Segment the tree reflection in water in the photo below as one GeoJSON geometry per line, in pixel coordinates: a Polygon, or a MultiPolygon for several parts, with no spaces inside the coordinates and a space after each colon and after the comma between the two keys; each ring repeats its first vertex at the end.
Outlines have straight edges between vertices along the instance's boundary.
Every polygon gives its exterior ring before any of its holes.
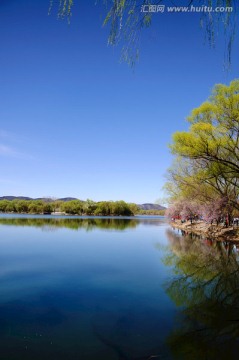
{"type": "Polygon", "coordinates": [[[182,308],[178,316],[176,328],[171,334],[168,339],[168,344],[172,352],[173,358],[178,359],[234,359],[238,358],[239,345],[239,269],[237,247],[233,243],[211,241],[207,239],[202,239],[192,234],[188,235],[186,234],[178,235],[172,230],[168,230],[167,235],[170,245],[170,252],[164,260],[165,264],[172,267],[175,276],[173,280],[166,284],[166,289],[167,293],[177,306],[182,308]]]}
{"type": "Polygon", "coordinates": [[[82,228],[88,231],[98,228],[100,229],[117,230],[124,230],[128,228],[133,228],[137,227],[139,223],[137,220],[128,218],[98,218],[70,218],[66,217],[62,218],[54,217],[18,217],[12,218],[0,218],[0,225],[27,226],[38,227],[45,231],[53,231],[62,228],[66,228],[74,230],[78,230],[82,228]]]}

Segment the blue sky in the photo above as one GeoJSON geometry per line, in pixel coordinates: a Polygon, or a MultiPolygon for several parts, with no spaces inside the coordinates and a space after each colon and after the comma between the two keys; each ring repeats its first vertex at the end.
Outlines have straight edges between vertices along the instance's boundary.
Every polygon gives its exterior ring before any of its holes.
{"type": "Polygon", "coordinates": [[[48,15],[49,0],[9,0],[0,2],[0,41],[1,45],[0,62],[0,195],[24,195],[33,197],[48,196],[60,197],[73,196],[81,199],[106,200],[124,200],[137,203],[152,202],[163,196],[162,187],[165,181],[166,170],[170,166],[171,158],[168,148],[173,131],[187,129],[188,125],[185,120],[192,109],[208,98],[215,83],[228,83],[238,76],[238,39],[236,37],[232,55],[232,68],[227,74],[223,67],[225,44],[223,36],[218,35],[215,49],[210,49],[204,38],[204,31],[199,28],[199,14],[156,14],[151,29],[145,31],[142,38],[140,60],[133,72],[125,63],[119,63],[120,49],[107,46],[108,27],[102,28],[104,9],[99,5],[94,6],[94,1],[76,1],[70,26],[66,21],[57,20],[56,14],[48,15]]]}

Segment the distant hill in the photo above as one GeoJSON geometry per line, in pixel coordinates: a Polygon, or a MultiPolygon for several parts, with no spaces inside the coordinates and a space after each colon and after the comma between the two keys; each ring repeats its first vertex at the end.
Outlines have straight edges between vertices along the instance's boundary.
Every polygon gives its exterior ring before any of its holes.
{"type": "Polygon", "coordinates": [[[72,197],[64,197],[66,198],[61,198],[57,199],[57,200],[65,202],[76,200],[80,200],[79,199],[72,197]]]}
{"type": "Polygon", "coordinates": [[[39,200],[47,202],[52,202],[56,200],[62,201],[65,202],[74,200],[78,200],[77,198],[69,197],[57,199],[47,198],[44,197],[40,198],[33,198],[22,196],[2,196],[1,198],[0,196],[0,201],[3,200],[10,200],[8,201],[17,200],[24,200],[28,201],[33,200],[39,200]]]}
{"type": "Polygon", "coordinates": [[[43,198],[32,198],[29,200],[37,200],[47,202],[52,202],[55,200],[51,198],[47,198],[45,197],[43,198]]]}
{"type": "Polygon", "coordinates": [[[29,197],[19,196],[2,196],[4,197],[0,197],[0,200],[8,200],[10,201],[18,199],[21,200],[33,200],[33,199],[29,197]]]}
{"type": "Polygon", "coordinates": [[[137,205],[140,209],[145,210],[163,210],[167,209],[165,207],[158,204],[146,203],[144,204],[139,204],[137,205]]]}

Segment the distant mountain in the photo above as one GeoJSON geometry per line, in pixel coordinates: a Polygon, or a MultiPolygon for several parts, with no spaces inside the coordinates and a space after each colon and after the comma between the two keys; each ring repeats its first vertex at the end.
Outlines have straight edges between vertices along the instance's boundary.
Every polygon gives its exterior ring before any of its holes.
{"type": "Polygon", "coordinates": [[[10,201],[18,199],[21,200],[31,200],[33,199],[29,197],[19,196],[2,196],[4,197],[0,197],[0,200],[8,200],[10,201]]]}
{"type": "Polygon", "coordinates": [[[165,207],[158,204],[146,203],[144,204],[138,204],[138,207],[143,210],[163,210],[167,209],[165,207]]]}
{"type": "Polygon", "coordinates": [[[33,198],[30,200],[37,200],[47,202],[54,202],[55,200],[51,198],[43,197],[39,198],[33,198]]]}
{"type": "Polygon", "coordinates": [[[48,202],[52,202],[57,200],[65,202],[74,200],[78,200],[77,198],[69,197],[62,198],[56,199],[43,197],[41,198],[33,198],[22,196],[2,196],[1,198],[0,196],[0,201],[3,200],[10,200],[8,201],[17,200],[28,200],[26,201],[34,200],[38,200],[48,202]]]}
{"type": "Polygon", "coordinates": [[[79,199],[72,197],[64,197],[66,198],[61,198],[57,199],[57,200],[65,202],[76,200],[80,200],[79,199]]]}

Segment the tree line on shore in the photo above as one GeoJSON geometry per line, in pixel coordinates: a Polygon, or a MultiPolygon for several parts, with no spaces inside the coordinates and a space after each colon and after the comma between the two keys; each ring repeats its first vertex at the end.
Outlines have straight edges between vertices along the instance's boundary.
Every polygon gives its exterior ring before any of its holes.
{"type": "Polygon", "coordinates": [[[48,202],[50,201],[38,200],[24,200],[17,199],[13,200],[0,200],[0,213],[37,214],[49,214],[58,212],[70,215],[84,215],[107,216],[123,216],[144,215],[142,214],[151,215],[163,215],[165,211],[159,210],[143,210],[139,208],[137,204],[131,203],[127,203],[123,201],[107,201],[95,202],[92,200],[87,199],[86,201],[77,200],[65,201],[59,201],[59,200],[48,202]]]}
{"type": "Polygon", "coordinates": [[[229,225],[232,221],[233,217],[238,217],[239,213],[239,203],[238,199],[239,193],[239,80],[233,80],[229,86],[219,84],[214,87],[211,97],[199,107],[193,110],[188,119],[190,126],[188,131],[177,132],[173,134],[173,141],[170,147],[171,151],[174,156],[174,162],[168,172],[168,181],[166,184],[166,189],[169,194],[169,206],[166,212],[167,216],[184,219],[199,216],[207,221],[226,221],[229,225]]]}

